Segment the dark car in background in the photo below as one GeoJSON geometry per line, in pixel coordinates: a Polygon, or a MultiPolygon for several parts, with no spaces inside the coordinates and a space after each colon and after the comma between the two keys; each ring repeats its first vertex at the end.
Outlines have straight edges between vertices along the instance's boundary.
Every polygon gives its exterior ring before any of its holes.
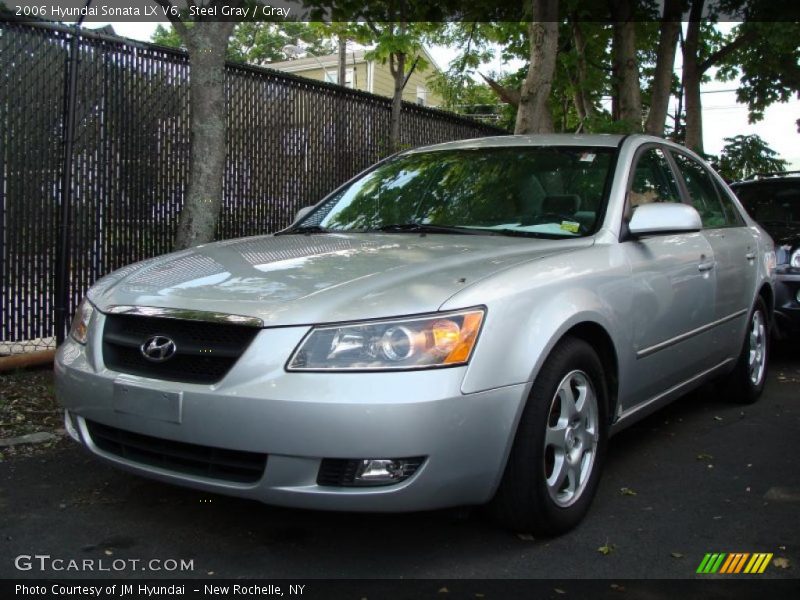
{"type": "Polygon", "coordinates": [[[775,241],[777,260],[775,298],[775,328],[777,337],[800,336],[800,170],[790,172],[759,174],[748,180],[735,183],[730,186],[739,198],[751,217],[761,225],[775,241]]]}

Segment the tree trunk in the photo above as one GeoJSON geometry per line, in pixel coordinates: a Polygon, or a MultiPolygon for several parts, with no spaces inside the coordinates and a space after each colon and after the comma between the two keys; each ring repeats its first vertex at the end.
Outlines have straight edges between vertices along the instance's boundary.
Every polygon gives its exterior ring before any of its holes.
{"type": "Polygon", "coordinates": [[[187,31],[185,41],[190,55],[190,121],[191,135],[190,158],[190,178],[176,235],[175,249],[182,249],[213,241],[221,205],[226,153],[226,110],[224,92],[225,63],[227,43],[234,26],[232,22],[198,22],[187,31]]]}
{"type": "Polygon", "coordinates": [[[702,107],[700,87],[702,72],[698,63],[700,19],[703,8],[704,0],[693,0],[683,50],[683,84],[685,103],[685,135],[684,144],[689,148],[699,153],[703,153],[702,107]]]}
{"type": "Polygon", "coordinates": [[[631,131],[642,131],[642,108],[638,65],[636,58],[636,42],[634,16],[630,0],[610,0],[611,13],[614,20],[613,29],[613,74],[616,85],[618,100],[618,119],[625,122],[631,131]]]}
{"type": "Polygon", "coordinates": [[[651,135],[663,137],[664,134],[672,83],[672,77],[677,46],[681,25],[681,0],[666,0],[660,31],[656,65],[653,81],[651,102],[645,127],[645,132],[651,135]]]}
{"type": "Polygon", "coordinates": [[[576,53],[576,70],[574,84],[574,102],[577,113],[582,122],[588,119],[595,117],[597,112],[593,102],[588,92],[586,83],[587,71],[585,40],[580,24],[576,19],[572,23],[573,42],[576,53]]]}
{"type": "Polygon", "coordinates": [[[390,56],[390,70],[394,80],[394,86],[391,109],[390,132],[390,136],[389,143],[391,152],[397,152],[400,148],[400,132],[402,101],[402,96],[405,83],[405,69],[406,53],[392,53],[390,56]]]}
{"type": "Polygon", "coordinates": [[[521,89],[515,129],[515,134],[549,133],[553,131],[552,115],[549,102],[556,61],[558,38],[558,0],[532,0],[532,20],[529,24],[528,31],[530,43],[530,62],[528,72],[521,89]]]}

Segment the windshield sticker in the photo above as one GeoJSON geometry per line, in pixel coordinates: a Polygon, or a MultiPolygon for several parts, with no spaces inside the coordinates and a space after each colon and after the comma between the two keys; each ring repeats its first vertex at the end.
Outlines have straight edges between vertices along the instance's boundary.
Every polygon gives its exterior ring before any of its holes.
{"type": "Polygon", "coordinates": [[[567,231],[571,233],[578,233],[581,225],[577,222],[569,221],[562,221],[560,227],[563,230],[567,231]]]}
{"type": "Polygon", "coordinates": [[[579,160],[579,161],[584,162],[589,162],[589,163],[593,162],[596,156],[596,154],[588,152],[585,152],[580,155],[579,160]]]}

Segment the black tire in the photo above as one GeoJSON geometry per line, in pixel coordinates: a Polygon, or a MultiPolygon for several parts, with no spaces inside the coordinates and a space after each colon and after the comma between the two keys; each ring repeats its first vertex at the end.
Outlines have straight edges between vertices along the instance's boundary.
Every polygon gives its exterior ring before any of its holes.
{"type": "Polygon", "coordinates": [[[764,299],[758,297],[748,317],[747,326],[739,357],[733,371],[725,378],[723,390],[728,400],[740,404],[751,404],[757,401],[763,390],[766,380],[769,355],[770,331],[769,315],[764,299]],[[760,349],[762,353],[760,363],[763,367],[760,371],[760,377],[755,377],[751,363],[751,352],[757,352],[752,346],[751,337],[754,333],[754,329],[758,328],[757,321],[761,324],[759,337],[760,349]]]}
{"type": "MultiPolygon", "coordinates": [[[[552,536],[566,532],[579,523],[587,512],[595,494],[604,462],[608,433],[608,389],[602,364],[593,348],[581,339],[569,337],[561,341],[546,360],[535,381],[523,412],[502,480],[494,498],[488,508],[491,515],[502,525],[516,532],[530,533],[541,536],[552,536]],[[560,492],[554,478],[551,487],[547,484],[548,470],[551,477],[556,473],[554,446],[545,447],[545,434],[553,424],[557,413],[563,418],[563,408],[556,395],[563,382],[574,391],[572,378],[589,382],[594,391],[596,400],[596,439],[593,459],[581,481],[580,489],[569,501],[568,491],[560,492]]],[[[565,449],[577,438],[568,432],[565,435],[565,449]]],[[[575,453],[588,446],[581,438],[581,446],[572,446],[575,453]]],[[[585,419],[576,414],[578,420],[585,419]]]]}

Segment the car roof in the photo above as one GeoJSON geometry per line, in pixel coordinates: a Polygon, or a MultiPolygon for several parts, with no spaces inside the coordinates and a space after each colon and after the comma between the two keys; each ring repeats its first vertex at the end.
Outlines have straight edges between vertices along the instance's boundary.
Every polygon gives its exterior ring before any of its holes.
{"type": "Polygon", "coordinates": [[[402,154],[410,154],[421,152],[447,150],[467,150],[487,148],[550,146],[565,146],[618,148],[624,142],[636,145],[647,143],[656,143],[691,153],[689,149],[670,140],[645,134],[576,134],[560,133],[558,134],[508,135],[466,139],[415,148],[407,151],[402,154]]]}
{"type": "Polygon", "coordinates": [[[542,134],[540,135],[512,135],[488,137],[467,139],[416,148],[407,152],[414,153],[422,151],[474,149],[504,147],[562,146],[590,146],[616,148],[626,136],[618,134],[542,134]]]}
{"type": "Polygon", "coordinates": [[[787,182],[796,183],[800,182],[800,171],[789,171],[784,173],[776,172],[777,173],[757,174],[747,179],[734,182],[729,185],[732,187],[738,187],[756,185],[767,183],[774,183],[787,182]]]}

